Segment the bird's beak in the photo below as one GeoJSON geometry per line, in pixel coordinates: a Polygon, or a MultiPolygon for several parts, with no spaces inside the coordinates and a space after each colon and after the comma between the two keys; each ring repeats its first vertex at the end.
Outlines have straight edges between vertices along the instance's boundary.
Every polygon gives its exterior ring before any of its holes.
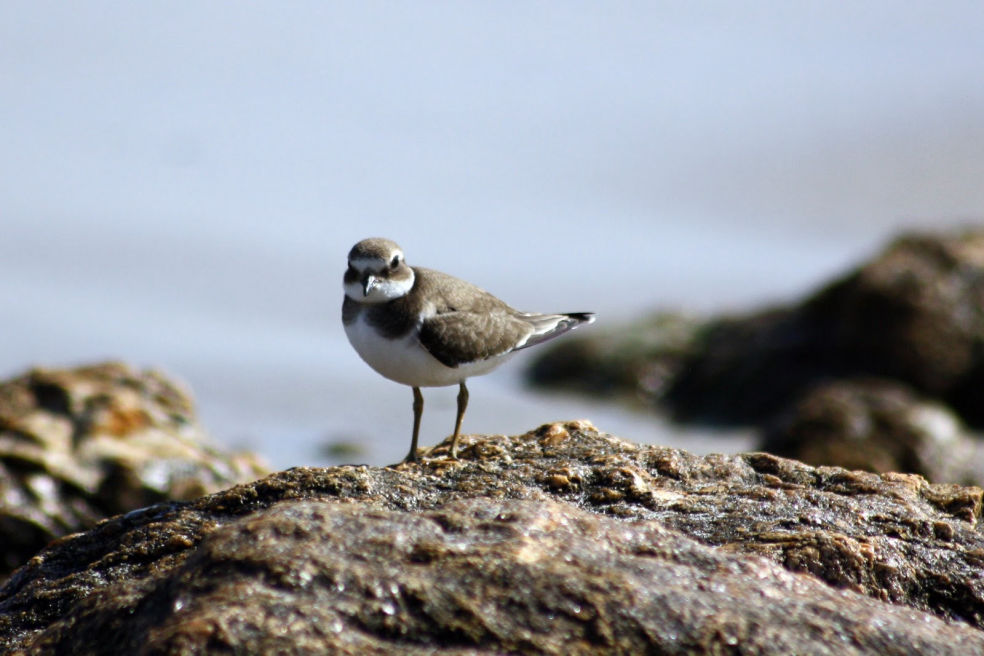
{"type": "Polygon", "coordinates": [[[371,274],[366,274],[362,280],[362,288],[363,286],[364,297],[367,297],[370,292],[379,284],[379,279],[371,274]]]}

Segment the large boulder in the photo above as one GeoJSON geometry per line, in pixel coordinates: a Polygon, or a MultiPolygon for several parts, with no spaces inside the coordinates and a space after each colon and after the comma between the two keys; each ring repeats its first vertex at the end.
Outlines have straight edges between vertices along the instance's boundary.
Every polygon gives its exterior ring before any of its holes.
{"type": "Polygon", "coordinates": [[[941,235],[914,234],[901,237],[868,262],[795,305],[772,308],[742,316],[713,317],[702,321],[663,313],[620,327],[576,335],[545,350],[529,371],[534,383],[571,385],[597,393],[621,393],[665,406],[677,419],[729,423],[763,423],[821,382],[842,377],[873,376],[898,380],[924,395],[951,405],[970,425],[984,425],[984,230],[976,229],[941,235]]]}
{"type": "Polygon", "coordinates": [[[878,475],[803,464],[765,454],[696,456],[676,449],[637,445],[597,431],[586,422],[548,425],[522,436],[466,437],[460,461],[447,460],[448,443],[437,446],[422,462],[390,467],[297,468],[186,503],[166,503],[105,521],[87,532],[61,539],[33,558],[0,589],[0,647],[13,654],[385,653],[544,653],[955,654],[984,653],[984,536],[979,529],[982,490],[930,484],[916,475],[878,475]]]}
{"type": "Polygon", "coordinates": [[[839,380],[818,385],[782,413],[767,427],[761,447],[765,451],[816,465],[826,464],[871,471],[901,471],[919,474],[930,480],[975,485],[984,484],[984,440],[968,431],[950,408],[921,396],[909,387],[894,380],[867,378],[839,380]]]}
{"type": "Polygon", "coordinates": [[[0,579],[55,538],[91,527],[106,517],[170,499],[187,500],[262,476],[268,471],[253,455],[226,453],[214,448],[196,419],[191,398],[179,385],[155,371],[137,371],[123,364],[111,363],[70,369],[35,369],[0,385],[0,579]]]}

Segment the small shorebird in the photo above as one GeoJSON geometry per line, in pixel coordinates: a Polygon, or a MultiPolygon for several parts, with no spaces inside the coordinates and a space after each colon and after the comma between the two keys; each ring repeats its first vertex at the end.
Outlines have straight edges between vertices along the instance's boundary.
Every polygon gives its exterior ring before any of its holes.
{"type": "Polygon", "coordinates": [[[344,275],[345,296],[342,309],[342,319],[348,339],[363,360],[384,377],[412,387],[414,416],[411,448],[404,461],[415,461],[423,406],[422,387],[459,385],[457,412],[451,446],[451,457],[456,459],[461,425],[469,397],[465,379],[492,371],[517,351],[551,339],[594,319],[591,313],[544,314],[520,312],[489,293],[467,282],[437,271],[406,265],[402,249],[395,242],[381,238],[370,238],[358,242],[348,253],[348,268],[344,275]]]}

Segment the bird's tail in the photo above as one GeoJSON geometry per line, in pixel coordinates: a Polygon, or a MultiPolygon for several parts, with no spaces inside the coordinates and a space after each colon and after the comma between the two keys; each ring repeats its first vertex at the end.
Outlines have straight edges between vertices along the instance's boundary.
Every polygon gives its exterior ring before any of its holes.
{"type": "Polygon", "coordinates": [[[523,349],[557,337],[583,324],[592,323],[595,319],[595,314],[588,312],[579,312],[575,313],[549,314],[526,314],[522,317],[534,326],[534,330],[522,345],[518,346],[515,350],[523,349]]]}

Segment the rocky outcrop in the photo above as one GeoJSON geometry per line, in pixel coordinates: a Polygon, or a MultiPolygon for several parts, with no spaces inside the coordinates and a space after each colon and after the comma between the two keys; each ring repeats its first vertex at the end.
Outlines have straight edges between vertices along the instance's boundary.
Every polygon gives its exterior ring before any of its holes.
{"type": "Polygon", "coordinates": [[[30,560],[0,591],[0,647],[15,654],[382,653],[548,653],[963,654],[984,652],[984,590],[979,576],[984,560],[980,489],[929,484],[917,475],[878,475],[803,464],[765,454],[695,456],[681,450],[633,444],[577,422],[548,425],[520,437],[466,437],[460,462],[446,459],[447,443],[436,447],[423,462],[390,467],[297,468],[186,503],[166,503],[108,520],[87,532],[61,539],[30,560]]]}
{"type": "Polygon", "coordinates": [[[60,370],[35,369],[0,386],[0,579],[55,538],[91,527],[106,517],[169,499],[187,500],[265,475],[265,469],[253,456],[225,454],[208,446],[209,440],[197,422],[189,395],[168,379],[153,371],[139,372],[119,363],[60,370]]]}
{"type": "Polygon", "coordinates": [[[545,384],[575,381],[573,385],[604,392],[624,392],[664,404],[680,418],[728,422],[759,422],[791,403],[819,381],[850,376],[876,376],[901,381],[923,394],[950,404],[973,425],[984,424],[984,230],[947,235],[912,235],[900,238],[874,259],[795,306],[775,308],[745,316],[714,318],[705,321],[664,313],[606,333],[599,331],[574,336],[553,347],[531,366],[531,380],[545,384]]]}
{"type": "MultiPolygon", "coordinates": [[[[984,426],[984,229],[941,235],[911,235],[900,238],[868,262],[796,305],[773,308],[742,316],[699,319],[663,313],[625,326],[576,335],[548,349],[532,366],[529,379],[539,384],[559,384],[595,393],[616,394],[642,400],[668,410],[676,420],[767,426],[802,402],[817,407],[810,399],[815,388],[834,381],[876,377],[910,389],[913,397],[946,405],[971,427],[984,426]]],[[[830,416],[822,421],[832,427],[839,419],[830,416]]],[[[972,479],[984,484],[984,471],[972,479]]],[[[888,432],[876,440],[892,439],[888,432]]],[[[838,440],[852,439],[845,433],[838,440]]]]}

